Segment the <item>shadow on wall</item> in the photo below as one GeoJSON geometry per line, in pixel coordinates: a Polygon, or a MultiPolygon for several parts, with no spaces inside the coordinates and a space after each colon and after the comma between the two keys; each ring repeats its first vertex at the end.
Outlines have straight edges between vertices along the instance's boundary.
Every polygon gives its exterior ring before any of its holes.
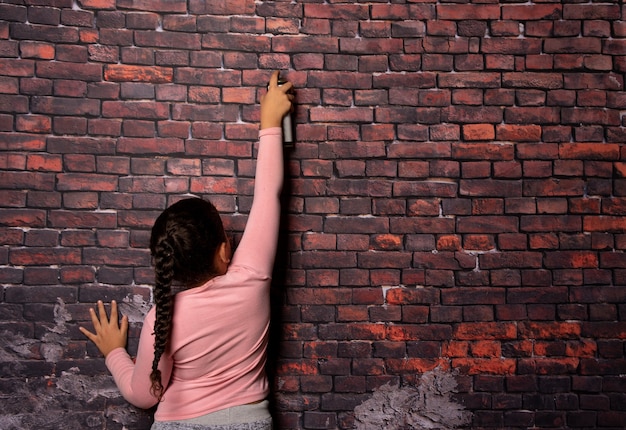
{"type": "Polygon", "coordinates": [[[360,430],[383,429],[389,430],[426,429],[451,430],[470,423],[472,413],[464,410],[463,406],[455,402],[452,397],[456,390],[457,385],[454,373],[445,372],[439,368],[425,373],[421,376],[418,385],[401,387],[389,383],[378,388],[370,399],[355,408],[355,429],[360,430]]]}

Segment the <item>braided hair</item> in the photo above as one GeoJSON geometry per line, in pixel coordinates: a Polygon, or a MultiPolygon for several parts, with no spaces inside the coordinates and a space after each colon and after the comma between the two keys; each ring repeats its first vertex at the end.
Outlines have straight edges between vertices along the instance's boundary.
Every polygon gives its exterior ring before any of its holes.
{"type": "Polygon", "coordinates": [[[218,274],[213,266],[214,257],[220,245],[227,241],[220,215],[212,203],[198,198],[187,198],[174,204],[161,213],[153,225],[150,241],[150,247],[155,273],[154,299],[156,310],[156,317],[154,329],[155,342],[154,347],[155,351],[150,378],[152,384],[150,392],[161,400],[164,389],[158,364],[168,345],[173,314],[173,302],[172,285],[174,281],[180,282],[184,288],[191,288],[200,285],[218,274]]]}

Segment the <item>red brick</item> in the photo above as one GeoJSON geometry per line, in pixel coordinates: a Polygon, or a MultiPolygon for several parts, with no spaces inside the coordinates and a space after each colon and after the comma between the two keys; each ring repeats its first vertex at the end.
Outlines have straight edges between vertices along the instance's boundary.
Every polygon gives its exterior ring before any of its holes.
{"type": "Polygon", "coordinates": [[[401,199],[394,199],[387,201],[375,200],[374,203],[373,214],[378,215],[402,215],[406,214],[406,202],[401,199]]]}
{"type": "Polygon", "coordinates": [[[559,245],[558,235],[551,233],[544,233],[542,234],[533,234],[529,235],[529,245],[530,249],[558,249],[559,245]]]}
{"type": "Polygon", "coordinates": [[[62,171],[62,160],[61,156],[57,155],[36,154],[32,154],[27,157],[27,169],[34,171],[45,171],[58,172],[62,171]]]}
{"type": "Polygon", "coordinates": [[[516,361],[512,359],[480,358],[456,358],[452,360],[452,366],[455,368],[460,368],[464,373],[472,375],[479,374],[514,374],[516,371],[516,361]]]}
{"type": "Polygon", "coordinates": [[[17,249],[12,251],[9,260],[11,264],[20,265],[25,265],[44,264],[48,265],[61,264],[80,264],[81,261],[80,250],[76,249],[59,249],[52,253],[49,252],[48,248],[43,248],[29,247],[31,248],[17,249]]]}
{"type": "Polygon", "coordinates": [[[575,38],[560,38],[558,39],[551,39],[546,41],[545,52],[550,53],[601,53],[601,47],[600,40],[595,38],[587,38],[583,39],[575,38]]]}
{"type": "Polygon", "coordinates": [[[173,81],[173,70],[170,68],[150,66],[150,67],[111,64],[110,64],[106,64],[104,71],[104,78],[109,81],[118,82],[149,82],[155,84],[167,83],[173,81]]]}
{"type": "Polygon", "coordinates": [[[463,217],[458,220],[458,231],[462,233],[500,233],[513,232],[517,231],[517,227],[518,223],[516,218],[512,217],[498,216],[480,216],[478,217],[463,217]]]}
{"type": "Polygon", "coordinates": [[[625,221],[623,217],[615,216],[585,216],[583,219],[583,229],[586,231],[616,232],[622,232],[626,230],[626,226],[625,221]]]}
{"type": "Polygon", "coordinates": [[[31,286],[27,288],[13,287],[7,287],[6,292],[6,301],[10,303],[22,303],[26,304],[31,303],[58,303],[60,298],[65,303],[75,303],[77,296],[77,287],[56,286],[53,288],[46,286],[31,286]]]}
{"type": "Polygon", "coordinates": [[[304,15],[310,18],[323,18],[328,19],[335,18],[333,19],[340,18],[354,20],[365,19],[369,18],[369,14],[367,6],[363,5],[353,5],[343,4],[327,5],[307,4],[304,8],[304,15]]]}
{"type": "Polygon", "coordinates": [[[544,180],[529,180],[524,183],[524,195],[543,196],[582,196],[584,193],[584,183],[582,179],[563,179],[552,178],[544,180]]]}
{"type": "Polygon", "coordinates": [[[537,4],[532,5],[506,5],[502,7],[502,18],[522,21],[531,20],[540,20],[544,19],[548,20],[561,18],[563,6],[554,4],[556,5],[549,4],[545,5],[537,4]]]}
{"type": "Polygon", "coordinates": [[[464,341],[451,341],[444,345],[442,352],[442,356],[447,357],[467,357],[469,352],[469,348],[470,342],[464,341]]]}
{"type": "Polygon", "coordinates": [[[463,241],[462,245],[464,250],[480,250],[485,251],[490,250],[495,248],[495,245],[493,237],[489,235],[473,234],[463,235],[463,241]]]}
{"type": "Polygon", "coordinates": [[[568,20],[575,19],[584,19],[588,20],[595,19],[604,19],[619,16],[619,5],[604,5],[597,8],[594,8],[589,5],[576,5],[572,4],[564,7],[563,12],[563,18],[568,20]]]}
{"type": "Polygon", "coordinates": [[[282,360],[278,365],[278,370],[281,375],[313,375],[317,374],[317,367],[315,364],[315,360],[301,360],[297,361],[289,360],[282,360]]]}
{"type": "Polygon", "coordinates": [[[471,125],[467,125],[463,126],[463,138],[470,141],[477,140],[492,140],[496,137],[493,125],[487,124],[475,124],[471,125]]]}
{"type": "Polygon", "coordinates": [[[563,143],[559,145],[559,157],[567,159],[598,160],[619,160],[619,145],[615,144],[604,144],[582,143],[563,143]]]}
{"type": "Polygon", "coordinates": [[[25,42],[20,43],[20,49],[22,54],[22,58],[36,58],[46,60],[52,60],[55,54],[55,50],[54,45],[48,43],[42,42],[25,42]]]}
{"type": "Polygon", "coordinates": [[[337,306],[337,322],[355,322],[362,321],[360,322],[368,321],[369,319],[368,309],[367,306],[337,306]]]}
{"type": "Polygon", "coordinates": [[[582,331],[580,323],[570,322],[550,322],[542,323],[534,322],[524,323],[518,326],[520,335],[530,339],[577,339],[580,335],[582,331]]]}
{"type": "Polygon", "coordinates": [[[406,358],[402,359],[385,359],[386,366],[392,374],[420,373],[424,373],[432,370],[438,367],[443,369],[449,367],[446,361],[442,359],[416,358],[406,358]]]}
{"type": "Polygon", "coordinates": [[[494,340],[498,339],[502,340],[513,339],[517,338],[517,329],[515,324],[511,323],[464,323],[464,324],[457,326],[454,333],[455,339],[464,340],[474,340],[489,339],[494,340]]]}
{"type": "Polygon", "coordinates": [[[311,270],[307,272],[307,286],[312,287],[318,287],[339,286],[339,270],[311,270]]]}
{"type": "Polygon", "coordinates": [[[374,249],[383,250],[402,250],[402,237],[398,235],[382,234],[376,236],[372,238],[371,243],[374,249]]]}
{"type": "Polygon", "coordinates": [[[117,118],[154,119],[167,119],[170,115],[168,107],[166,103],[144,102],[130,102],[104,101],[102,105],[102,112],[103,116],[117,118]]]}
{"type": "Polygon", "coordinates": [[[78,284],[94,282],[95,280],[95,271],[92,267],[80,266],[73,266],[69,267],[62,267],[60,270],[60,282],[69,284],[76,283],[78,284]]]}
{"type": "Polygon", "coordinates": [[[99,201],[97,193],[93,192],[78,192],[76,193],[64,193],[63,202],[64,208],[69,209],[89,209],[94,210],[98,208],[99,201]]]}
{"type": "Polygon", "coordinates": [[[474,357],[497,357],[501,356],[501,346],[499,342],[491,341],[478,341],[470,343],[470,355],[474,357]]]}
{"type": "MultiPolygon", "coordinates": [[[[312,53],[339,53],[339,44],[337,39],[333,37],[311,36],[304,39],[298,36],[290,36],[276,36],[272,42],[272,48],[274,52],[285,53],[299,53],[303,52],[312,53]]],[[[250,51],[263,52],[267,52],[270,50],[269,43],[262,38],[259,38],[259,42],[250,44],[250,51]]],[[[205,46],[203,40],[203,47],[207,47],[227,49],[229,39],[223,38],[221,43],[213,43],[209,46],[205,46]]],[[[244,36],[244,38],[241,42],[242,46],[246,39],[250,39],[244,36]]]]}
{"type": "MultiPolygon", "coordinates": [[[[579,358],[539,358],[524,358],[519,361],[518,370],[519,374],[551,375],[555,375],[573,373],[579,365],[579,358]]],[[[541,390],[542,381],[546,381],[539,379],[540,388],[541,390]]],[[[543,382],[544,386],[548,382],[543,382]]],[[[558,389],[561,391],[568,391],[566,390],[558,389]]],[[[547,387],[543,389],[548,389],[547,387]]]]}
{"type": "MultiPolygon", "coordinates": [[[[477,89],[492,88],[498,87],[499,78],[497,74],[493,73],[475,72],[461,72],[454,75],[448,75],[442,76],[440,86],[443,88],[473,88],[477,89]]],[[[469,104],[480,105],[480,101],[481,93],[476,91],[468,91],[458,90],[454,92],[457,101],[461,101],[460,97],[466,93],[467,96],[464,104],[469,104]],[[478,104],[476,98],[479,97],[478,104]]],[[[486,110],[485,112],[495,112],[495,110],[493,111],[486,110]]]]}
{"type": "Polygon", "coordinates": [[[350,120],[359,122],[366,121],[372,121],[373,117],[373,111],[368,108],[328,108],[322,109],[316,108],[312,108],[310,112],[312,121],[319,122],[337,122],[341,118],[341,122],[350,120]]]}
{"type": "Polygon", "coordinates": [[[2,234],[0,242],[4,245],[23,245],[23,233],[20,229],[16,229],[4,227],[0,229],[0,231],[2,234]]]}
{"type": "Polygon", "coordinates": [[[405,20],[409,18],[410,9],[403,5],[373,5],[371,13],[373,19],[388,20],[405,20]]]}
{"type": "Polygon", "coordinates": [[[539,54],[541,51],[541,46],[537,41],[529,39],[511,38],[501,38],[485,39],[482,45],[482,51],[489,54],[512,55],[520,55],[539,54]]]}
{"type": "Polygon", "coordinates": [[[391,304],[433,304],[438,303],[439,300],[438,295],[435,289],[423,289],[393,288],[386,291],[386,301],[391,304]]]}
{"type": "Polygon", "coordinates": [[[545,256],[544,261],[547,268],[594,268],[598,267],[598,258],[595,252],[573,251],[560,251],[556,252],[548,252],[545,256]]]}
{"type": "Polygon", "coordinates": [[[533,268],[538,269],[542,267],[542,257],[541,253],[535,252],[509,252],[505,253],[484,254],[479,257],[480,267],[484,269],[513,268],[533,268]]]}
{"type": "MultiPolygon", "coordinates": [[[[356,305],[374,305],[383,303],[383,294],[380,288],[375,287],[371,287],[367,286],[352,291],[352,303],[356,305]]],[[[354,271],[351,272],[354,273],[354,271]]]]}
{"type": "MultiPolygon", "coordinates": [[[[514,57],[511,55],[495,54],[485,55],[485,64],[486,68],[491,69],[511,70],[514,69],[514,57]]],[[[495,89],[493,90],[487,90],[485,94],[485,101],[489,104],[495,104],[496,98],[509,99],[511,95],[502,90],[495,89]],[[504,94],[497,94],[501,92],[504,94]]],[[[505,101],[504,105],[512,105],[512,101],[505,101]]]]}
{"type": "Polygon", "coordinates": [[[528,141],[537,142],[541,140],[542,131],[540,126],[534,125],[496,125],[496,137],[498,140],[511,141],[528,141]]]}
{"type": "MultiPolygon", "coordinates": [[[[626,199],[620,198],[614,197],[616,198],[603,199],[601,203],[602,203],[602,212],[611,215],[618,215],[622,213],[626,208],[626,199]]],[[[584,206],[589,209],[586,211],[589,213],[596,213],[600,211],[599,200],[595,199],[585,199],[584,203],[588,203],[584,206]]]]}
{"type": "Polygon", "coordinates": [[[437,250],[446,251],[457,251],[461,249],[461,241],[460,237],[456,236],[448,236],[444,235],[439,237],[438,241],[436,246],[437,250]]]}
{"type": "Polygon", "coordinates": [[[500,7],[496,5],[481,6],[479,5],[437,5],[437,15],[438,19],[466,20],[471,19],[481,20],[482,19],[500,19],[500,7]]]}

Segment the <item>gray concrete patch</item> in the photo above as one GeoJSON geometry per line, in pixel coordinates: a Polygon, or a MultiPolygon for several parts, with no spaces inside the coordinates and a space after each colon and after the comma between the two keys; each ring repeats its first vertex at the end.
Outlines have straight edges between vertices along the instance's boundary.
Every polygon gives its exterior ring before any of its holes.
{"type": "Polygon", "coordinates": [[[455,402],[452,398],[457,386],[454,374],[440,369],[436,369],[425,373],[420,378],[419,385],[401,387],[397,384],[388,383],[375,390],[373,396],[354,409],[355,417],[355,429],[360,430],[382,429],[391,430],[426,429],[437,430],[453,430],[469,423],[471,419],[471,413],[465,410],[463,405],[455,402]]]}

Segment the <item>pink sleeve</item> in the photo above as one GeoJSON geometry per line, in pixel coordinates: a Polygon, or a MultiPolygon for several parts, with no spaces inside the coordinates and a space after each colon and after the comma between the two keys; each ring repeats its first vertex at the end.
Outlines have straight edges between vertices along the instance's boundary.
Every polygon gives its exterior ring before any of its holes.
{"type": "Polygon", "coordinates": [[[280,198],[284,177],[284,169],[282,135],[281,127],[262,129],[259,134],[259,147],[256,165],[256,169],[253,202],[243,236],[233,257],[232,264],[247,266],[257,270],[261,275],[271,276],[275,258],[280,220],[280,198]]]}
{"type": "MultiPolygon", "coordinates": [[[[124,348],[118,348],[110,352],[105,359],[105,363],[112,375],[123,397],[130,403],[137,407],[147,409],[158,403],[158,399],[150,393],[151,385],[150,377],[154,355],[154,338],[153,334],[154,316],[154,308],[147,315],[142,327],[135,363],[124,348]]],[[[159,363],[159,368],[162,373],[163,386],[167,387],[173,363],[169,356],[163,355],[159,363]]]]}

